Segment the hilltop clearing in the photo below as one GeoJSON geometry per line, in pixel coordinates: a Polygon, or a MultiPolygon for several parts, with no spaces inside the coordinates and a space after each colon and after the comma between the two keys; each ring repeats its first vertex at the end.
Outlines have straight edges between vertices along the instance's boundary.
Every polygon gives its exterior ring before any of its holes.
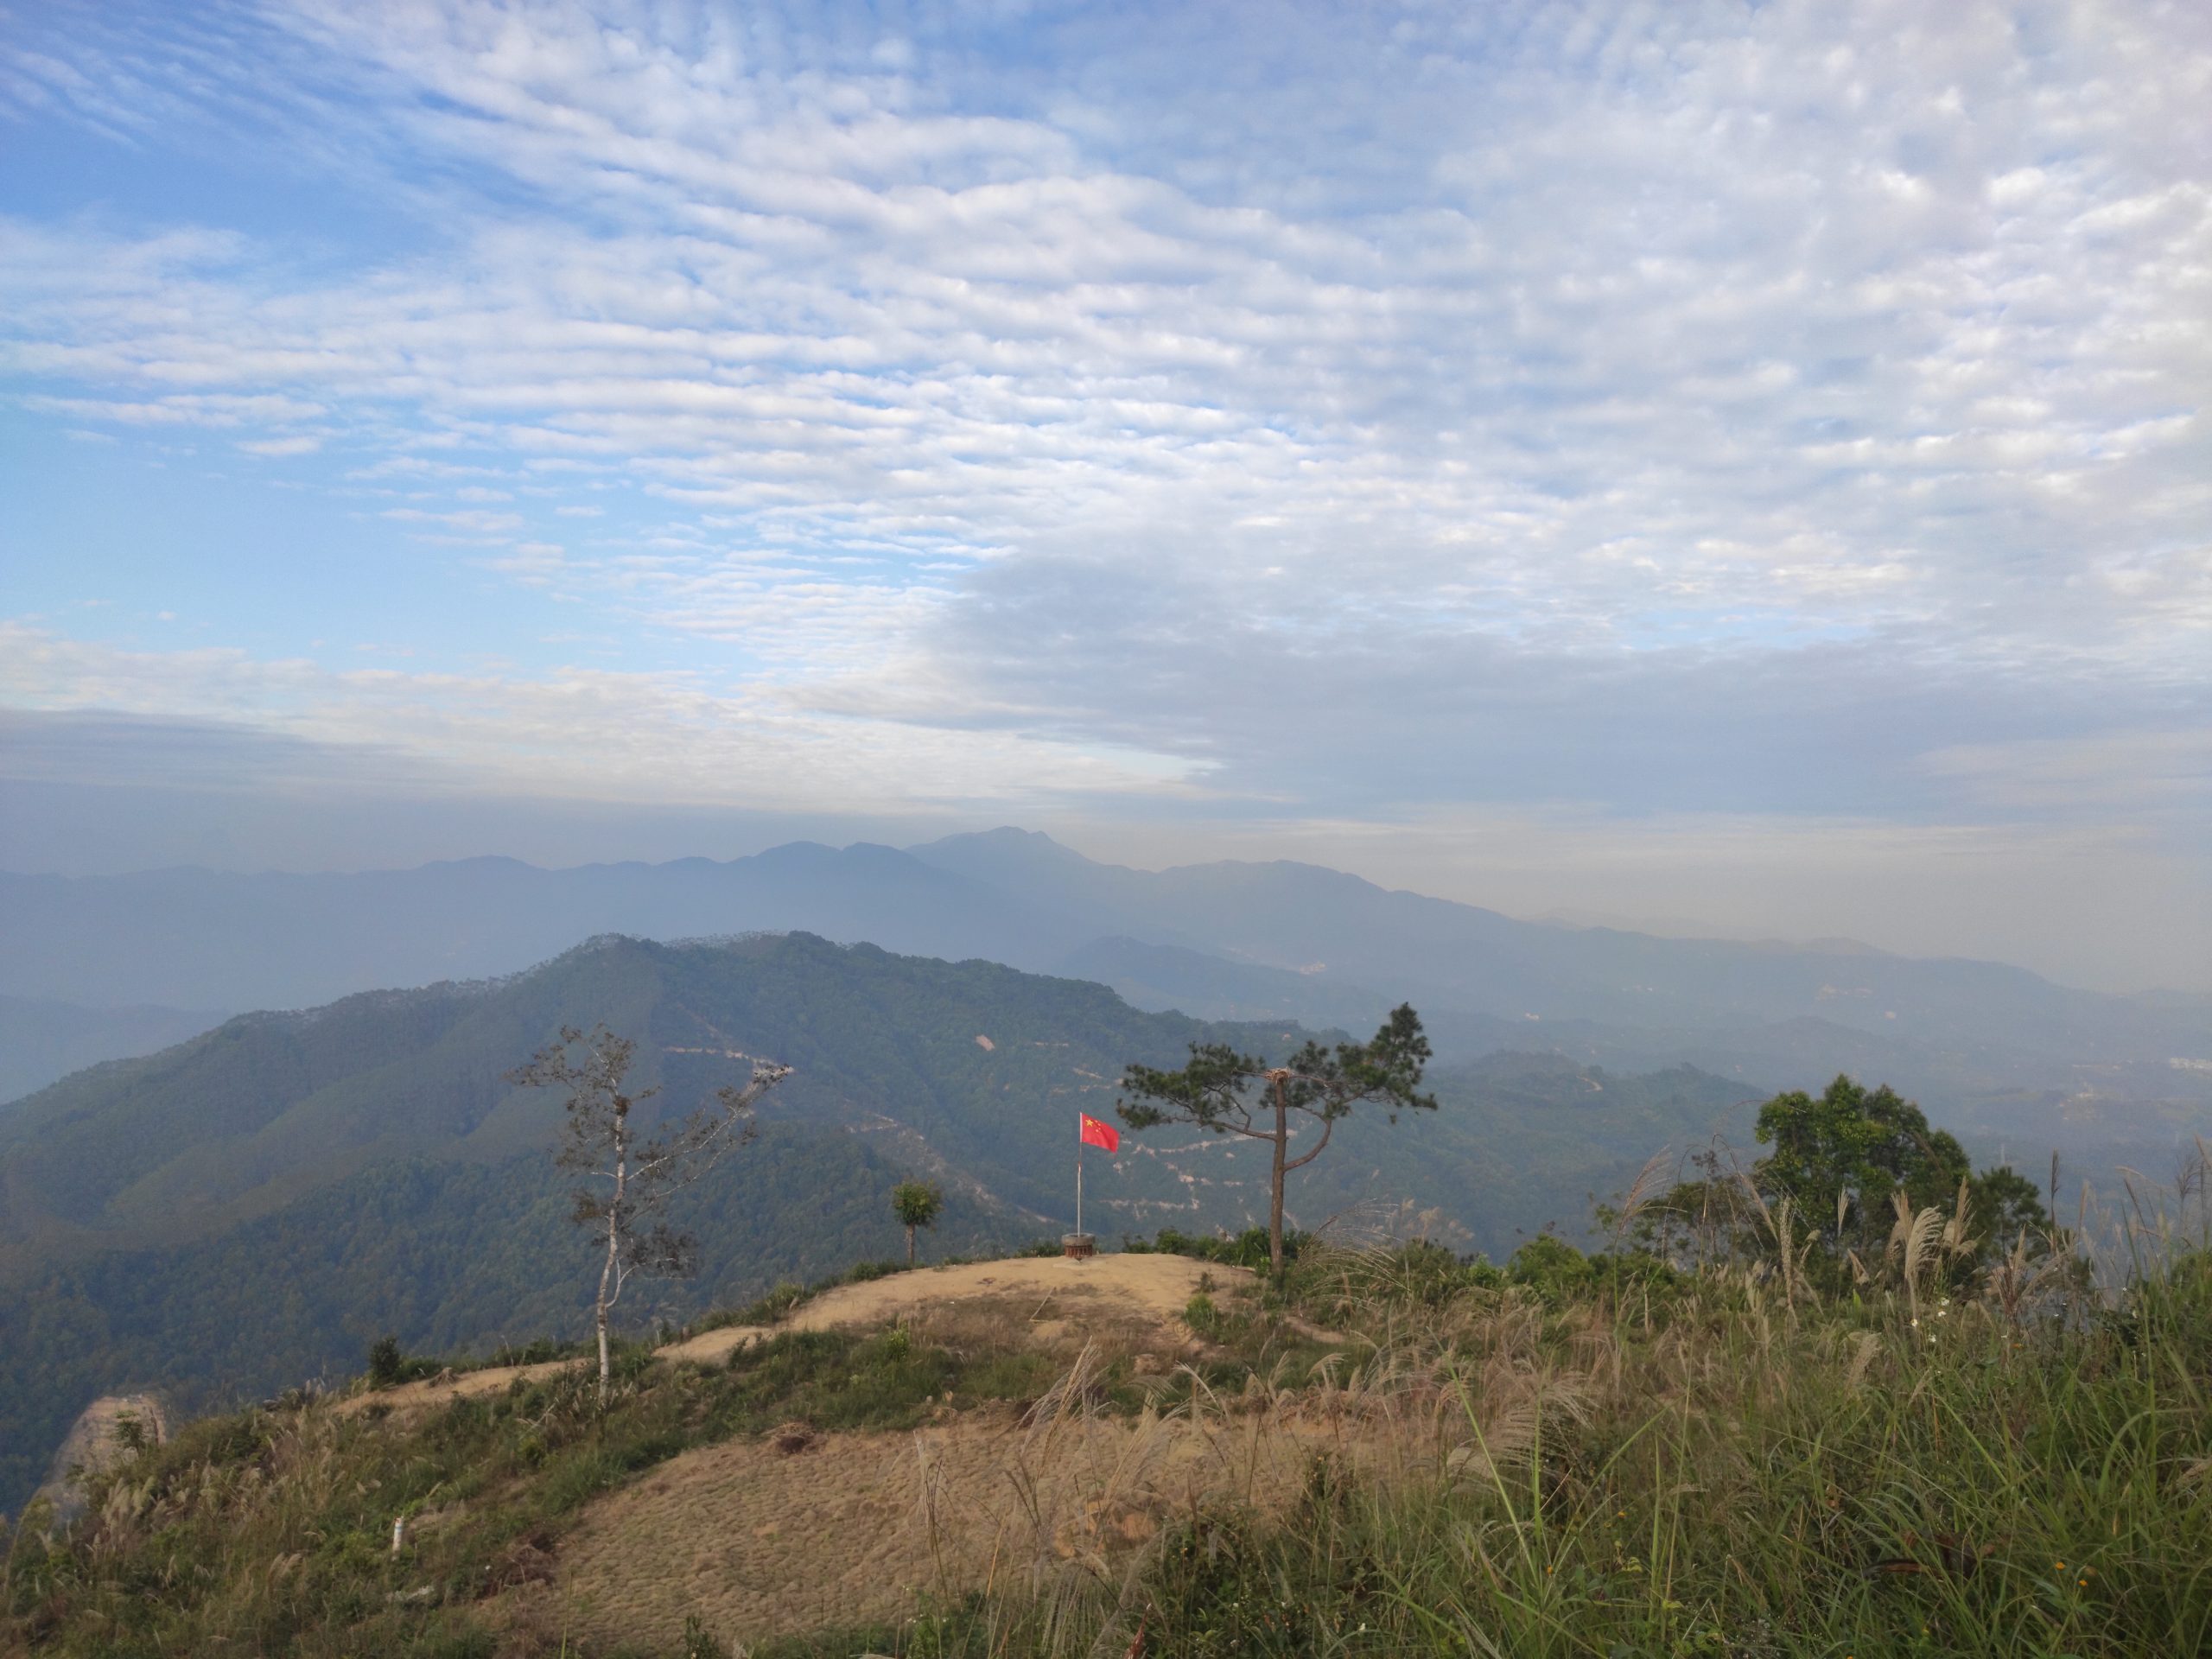
{"type": "MultiPolygon", "coordinates": [[[[869,1330],[893,1323],[963,1314],[1047,1351],[1112,1338],[1177,1351],[1189,1338],[1179,1323],[1192,1296],[1216,1288],[1248,1289],[1254,1277],[1250,1270],[1165,1254],[1119,1254],[1079,1262],[1059,1256],[1027,1256],[921,1268],[833,1287],[804,1302],[779,1324],[725,1323],[654,1349],[653,1357],[669,1363],[709,1363],[783,1332],[869,1330]]],[[[460,1371],[351,1395],[334,1407],[340,1414],[414,1413],[539,1382],[588,1363],[578,1358],[460,1371]]]]}
{"type": "Polygon", "coordinates": [[[728,1643],[752,1643],[838,1627],[899,1624],[925,1597],[955,1601],[1044,1573],[1115,1575],[1179,1516],[1230,1501],[1276,1516],[1294,1505],[1317,1456],[1379,1452],[1383,1440],[1363,1425],[1282,1408],[1235,1417],[1178,1408],[1108,1416],[1057,1398],[1044,1411],[1000,1403],[944,1416],[908,1433],[775,1436],[689,1450],[588,1510],[561,1545],[550,1578],[518,1589],[487,1611],[512,1636],[565,1631],[597,1650],[631,1643],[653,1652],[680,1652],[687,1624],[696,1621],[728,1643]]]}
{"type": "Polygon", "coordinates": [[[0,1568],[0,1653],[108,1659],[223,1651],[453,1659],[807,1659],[1345,1655],[1477,1651],[1549,1659],[1617,1652],[1768,1659],[1873,1653],[2101,1659],[2202,1652],[2212,1627],[2211,1264],[2183,1254],[2107,1299],[2062,1258],[1963,1281],[1931,1257],[1829,1300],[1761,1255],[1688,1268],[1650,1255],[1589,1257],[1548,1239],[1500,1271],[1420,1243],[1352,1252],[1304,1246],[1279,1288],[1187,1262],[1183,1319],[1161,1322],[1164,1274],[1050,1331],[1051,1263],[994,1262],[823,1296],[808,1330],[794,1319],[704,1361],[626,1352],[607,1406],[581,1367],[509,1371],[491,1389],[372,1419],[311,1400],[193,1424],[93,1478],[89,1511],[73,1534],[29,1516],[0,1568]]]}
{"type": "MultiPolygon", "coordinates": [[[[1115,1254],[1079,1261],[1055,1255],[1035,1255],[920,1269],[835,1287],[796,1308],[785,1328],[810,1331],[855,1330],[962,1309],[1020,1318],[1033,1343],[1062,1344],[1072,1335],[1089,1340],[1113,1329],[1133,1327],[1170,1344],[1192,1295],[1214,1289],[1247,1290],[1255,1280],[1251,1270],[1166,1254],[1115,1254]]],[[[662,1357],[702,1363],[722,1357],[738,1347],[772,1334],[772,1328],[740,1325],[707,1332],[660,1351],[662,1357]]]]}

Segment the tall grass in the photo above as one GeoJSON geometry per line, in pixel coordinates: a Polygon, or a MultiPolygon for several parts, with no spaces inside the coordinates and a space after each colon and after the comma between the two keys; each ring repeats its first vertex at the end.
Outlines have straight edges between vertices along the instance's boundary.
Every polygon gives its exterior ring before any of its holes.
{"type": "MultiPolygon", "coordinates": [[[[2107,1220],[2126,1270],[2099,1291],[2072,1235],[1961,1283],[1955,1257],[1967,1217],[1902,1215],[1893,1258],[1844,1297],[1820,1295],[1793,1265],[1803,1224],[1774,1216],[1775,1263],[1692,1270],[1545,1249],[1504,1274],[1419,1244],[1336,1253],[1312,1244],[1272,1302],[1212,1296],[1210,1357],[1141,1382],[1121,1357],[1090,1350],[1055,1380],[963,1327],[918,1323],[869,1339],[787,1334],[713,1371],[631,1363],[614,1407],[600,1414],[572,1378],[454,1407],[410,1430],[339,1421],[319,1408],[203,1423],[118,1472],[99,1493],[96,1519],[69,1540],[20,1530],[1,1581],[15,1643],[61,1654],[613,1652],[499,1629],[482,1596],[547,1566],[575,1510],[683,1446],[798,1419],[823,1427],[894,1427],[988,1393],[1027,1402],[1004,1455],[1018,1521],[982,1567],[961,1550],[922,1459],[912,1525],[945,1542],[929,1602],[900,1625],[758,1643],[753,1655],[1052,1656],[1770,1656],[1979,1655],[2095,1659],[2212,1653],[2212,1259],[2139,1198],[2107,1220]],[[390,1519],[404,1511],[415,1527],[400,1558],[389,1552],[390,1519]]],[[[748,1634],[692,1626],[683,1650],[702,1656],[748,1634]]]]}
{"type": "MultiPolygon", "coordinates": [[[[1084,1573],[906,1626],[762,1649],[788,1653],[1318,1655],[1426,1652],[1522,1656],[1958,1654],[2126,1656],[2212,1653],[2212,1414],[2206,1398],[2212,1274],[2196,1256],[2139,1281],[2124,1313],[2017,1325],[1982,1304],[1931,1299],[1916,1326],[1905,1305],[1787,1310],[1778,1290],[1700,1286],[1652,1310],[1581,1305],[1548,1314],[1517,1289],[1442,1310],[1427,1353],[1410,1332],[1396,1352],[1375,1348],[1332,1394],[1326,1376],[1261,1407],[1245,1451],[1333,1408],[1347,1427],[1340,1444],[1294,1440],[1306,1478],[1287,1508],[1215,1500],[1176,1518],[1137,1560],[1088,1562],[1084,1573]]],[[[1185,1406],[1225,1437],[1243,1401],[1185,1406]]]]}

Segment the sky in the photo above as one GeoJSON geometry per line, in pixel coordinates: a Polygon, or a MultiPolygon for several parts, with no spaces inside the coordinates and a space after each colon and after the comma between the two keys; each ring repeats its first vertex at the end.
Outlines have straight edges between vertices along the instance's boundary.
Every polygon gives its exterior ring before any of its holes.
{"type": "Polygon", "coordinates": [[[1558,3],[759,5],[0,0],[0,867],[79,873],[171,864],[332,869],[498,851],[543,862],[744,853],[796,836],[900,842],[1014,822],[1122,862],[1294,856],[1509,912],[2006,958],[2083,986],[2212,988],[2212,16],[2202,3],[1558,3]]]}

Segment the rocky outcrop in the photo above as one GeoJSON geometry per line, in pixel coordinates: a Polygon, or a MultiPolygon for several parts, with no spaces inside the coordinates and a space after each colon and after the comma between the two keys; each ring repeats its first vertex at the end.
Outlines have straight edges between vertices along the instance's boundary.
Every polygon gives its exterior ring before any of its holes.
{"type": "Polygon", "coordinates": [[[166,1415],[159,1399],[150,1393],[102,1396],[86,1408],[55,1454],[46,1481],[34,1499],[49,1502],[56,1524],[73,1523],[85,1510],[88,1488],[92,1480],[145,1446],[161,1444],[169,1433],[166,1415]]]}

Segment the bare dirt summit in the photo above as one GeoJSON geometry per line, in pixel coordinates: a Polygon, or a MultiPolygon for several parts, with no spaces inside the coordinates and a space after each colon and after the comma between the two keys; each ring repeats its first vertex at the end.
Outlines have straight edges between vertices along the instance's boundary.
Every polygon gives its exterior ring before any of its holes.
{"type": "MultiPolygon", "coordinates": [[[[1251,1271],[1171,1255],[1116,1254],[1076,1261],[1063,1257],[1024,1257],[916,1269],[832,1288],[803,1304],[779,1325],[727,1325],[664,1347],[658,1353],[664,1360],[709,1363],[784,1330],[868,1329],[915,1315],[987,1310],[1020,1317],[1039,1345],[1052,1347],[1109,1329],[1139,1346],[1179,1347],[1192,1339],[1179,1318],[1192,1296],[1209,1285],[1219,1292],[1241,1288],[1255,1280],[1251,1271]]],[[[350,1397],[336,1406],[341,1415],[377,1411],[411,1414],[465,1398],[504,1393],[517,1380],[532,1382],[588,1361],[563,1360],[518,1367],[496,1367],[452,1374],[350,1397]]]]}
{"type": "Polygon", "coordinates": [[[1172,1332],[1191,1298],[1207,1284],[1218,1290],[1247,1285],[1255,1277],[1249,1271],[1171,1255],[1118,1254],[1077,1261],[1062,1257],[1026,1257],[918,1269],[833,1288],[804,1304],[779,1327],[735,1325],[715,1330],[659,1351],[666,1359],[709,1362],[780,1330],[871,1329],[904,1318],[977,1304],[1024,1303],[1040,1338],[1052,1342],[1073,1326],[1098,1322],[1149,1325],[1160,1332],[1172,1332]]]}

